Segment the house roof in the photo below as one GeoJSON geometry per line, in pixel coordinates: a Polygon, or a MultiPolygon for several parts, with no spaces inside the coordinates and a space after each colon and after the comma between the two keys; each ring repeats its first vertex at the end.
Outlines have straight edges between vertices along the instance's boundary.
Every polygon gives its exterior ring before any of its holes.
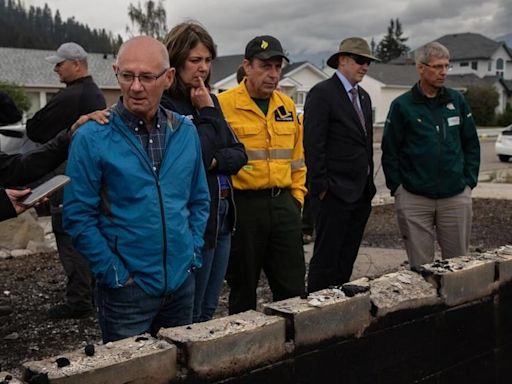
{"type": "Polygon", "coordinates": [[[393,86],[412,86],[418,79],[418,74],[414,65],[406,65],[404,66],[400,65],[373,63],[369,67],[367,75],[386,85],[393,86]]]}
{"type": "MultiPolygon", "coordinates": [[[[433,41],[436,41],[442,44],[449,50],[451,61],[476,60],[489,60],[495,52],[502,46],[506,51],[512,60],[512,50],[503,42],[498,42],[480,34],[467,32],[469,33],[462,33],[445,35],[433,41]]],[[[410,51],[406,56],[401,56],[390,61],[391,64],[414,64],[414,51],[410,51]]]]}
{"type": "Polygon", "coordinates": [[[299,68],[308,62],[306,61],[301,61],[299,62],[288,64],[282,68],[281,76],[282,78],[284,77],[291,72],[299,68]]]}
{"type": "MultiPolygon", "coordinates": [[[[367,76],[371,77],[387,86],[405,86],[409,87],[416,83],[419,79],[419,76],[416,70],[416,67],[412,65],[403,65],[385,64],[373,63],[369,68],[367,76]]],[[[511,84],[504,84],[505,87],[512,86],[512,81],[503,80],[496,76],[488,76],[481,78],[474,74],[462,74],[458,75],[447,75],[445,83],[447,87],[459,89],[474,85],[479,86],[488,85],[492,85],[497,81],[501,80],[502,84],[508,82],[511,84]]]]}
{"type": "Polygon", "coordinates": [[[212,62],[211,77],[210,84],[214,84],[222,80],[235,73],[242,62],[244,58],[244,54],[236,54],[238,55],[219,56],[212,62]]]}
{"type": "Polygon", "coordinates": [[[450,52],[450,56],[451,60],[489,59],[496,51],[496,50],[502,46],[506,49],[509,55],[512,56],[512,54],[506,45],[502,42],[495,41],[480,34],[467,32],[469,33],[449,34],[434,40],[444,45],[450,52]]]}
{"type": "MultiPolygon", "coordinates": [[[[53,65],[44,59],[55,51],[17,48],[0,47],[0,81],[6,81],[13,82],[26,87],[62,87],[58,77],[53,71],[53,65]]],[[[96,83],[101,88],[110,88],[119,89],[118,85],[112,69],[112,65],[116,59],[112,55],[104,56],[103,54],[91,53],[88,56],[88,61],[89,71],[96,83]]]]}

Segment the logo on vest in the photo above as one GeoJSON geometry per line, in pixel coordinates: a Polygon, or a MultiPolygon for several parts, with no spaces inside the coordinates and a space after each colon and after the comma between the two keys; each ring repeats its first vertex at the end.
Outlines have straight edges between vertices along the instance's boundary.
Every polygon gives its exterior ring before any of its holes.
{"type": "Polygon", "coordinates": [[[292,112],[288,112],[283,106],[279,106],[277,110],[275,112],[275,121],[278,122],[290,122],[294,121],[292,112]]]}

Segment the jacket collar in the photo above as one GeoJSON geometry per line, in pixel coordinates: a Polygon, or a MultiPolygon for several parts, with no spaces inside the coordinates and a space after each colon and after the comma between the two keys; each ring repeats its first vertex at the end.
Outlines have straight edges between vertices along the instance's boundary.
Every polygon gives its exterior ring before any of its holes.
{"type": "MultiPolygon", "coordinates": [[[[140,126],[141,119],[134,115],[129,111],[128,111],[124,105],[121,96],[117,103],[113,108],[118,114],[129,128],[133,131],[136,127],[140,126]]],[[[163,107],[159,106],[157,111],[157,115],[155,121],[155,125],[160,125],[160,127],[165,127],[167,120],[167,115],[163,107]]],[[[173,129],[172,125],[169,124],[169,128],[173,129]]]]}
{"type": "Polygon", "coordinates": [[[72,81],[65,83],[66,85],[66,87],[79,83],[88,82],[92,82],[92,76],[90,75],[86,75],[88,76],[81,77],[72,81]]]}
{"type": "Polygon", "coordinates": [[[419,81],[411,88],[412,96],[412,101],[415,103],[419,103],[424,104],[429,102],[433,99],[439,104],[443,105],[454,100],[452,97],[444,86],[440,88],[438,93],[436,97],[434,98],[429,98],[425,96],[420,87],[420,83],[419,81]]]}
{"type": "MultiPolygon", "coordinates": [[[[239,109],[251,110],[263,116],[263,113],[250,96],[244,81],[242,81],[235,90],[236,96],[235,107],[239,109]]],[[[270,98],[268,111],[267,116],[271,116],[272,113],[280,106],[284,106],[284,103],[280,96],[280,93],[274,89],[270,98]]]]}

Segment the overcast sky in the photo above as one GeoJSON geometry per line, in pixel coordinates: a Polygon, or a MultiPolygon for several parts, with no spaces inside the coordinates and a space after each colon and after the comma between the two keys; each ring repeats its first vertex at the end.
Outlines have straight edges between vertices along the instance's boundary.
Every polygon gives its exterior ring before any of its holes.
{"type": "MultiPolygon", "coordinates": [[[[366,37],[369,42],[373,36],[377,44],[385,32],[391,18],[400,18],[405,36],[409,37],[407,43],[411,49],[445,34],[461,32],[477,32],[492,38],[512,33],[512,0],[311,0],[164,0],[169,27],[189,19],[195,19],[207,28],[215,40],[220,55],[243,53],[245,45],[252,37],[262,34],[270,34],[280,39],[285,49],[291,54],[314,54],[320,52],[335,52],[341,39],[352,36],[366,37]]],[[[126,37],[125,28],[129,23],[127,9],[130,2],[137,4],[137,0],[22,0],[27,5],[43,6],[47,2],[53,13],[59,8],[63,19],[74,16],[76,20],[95,28],[103,28],[126,37]]]]}

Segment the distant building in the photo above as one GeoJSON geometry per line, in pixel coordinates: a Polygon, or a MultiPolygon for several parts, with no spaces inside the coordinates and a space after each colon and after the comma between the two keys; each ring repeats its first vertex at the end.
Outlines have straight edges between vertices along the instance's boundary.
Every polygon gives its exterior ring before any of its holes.
{"type": "MultiPolygon", "coordinates": [[[[57,74],[53,72],[53,65],[45,60],[46,57],[54,54],[55,51],[17,48],[0,47],[0,81],[6,81],[16,83],[25,89],[32,103],[31,109],[27,114],[28,118],[44,106],[60,89],[66,86],[59,81],[57,74]]],[[[111,105],[116,101],[120,94],[119,87],[112,68],[112,64],[116,61],[113,55],[107,55],[92,53],[88,53],[88,60],[89,71],[96,83],[102,91],[107,101],[107,105],[111,105]]]]}

